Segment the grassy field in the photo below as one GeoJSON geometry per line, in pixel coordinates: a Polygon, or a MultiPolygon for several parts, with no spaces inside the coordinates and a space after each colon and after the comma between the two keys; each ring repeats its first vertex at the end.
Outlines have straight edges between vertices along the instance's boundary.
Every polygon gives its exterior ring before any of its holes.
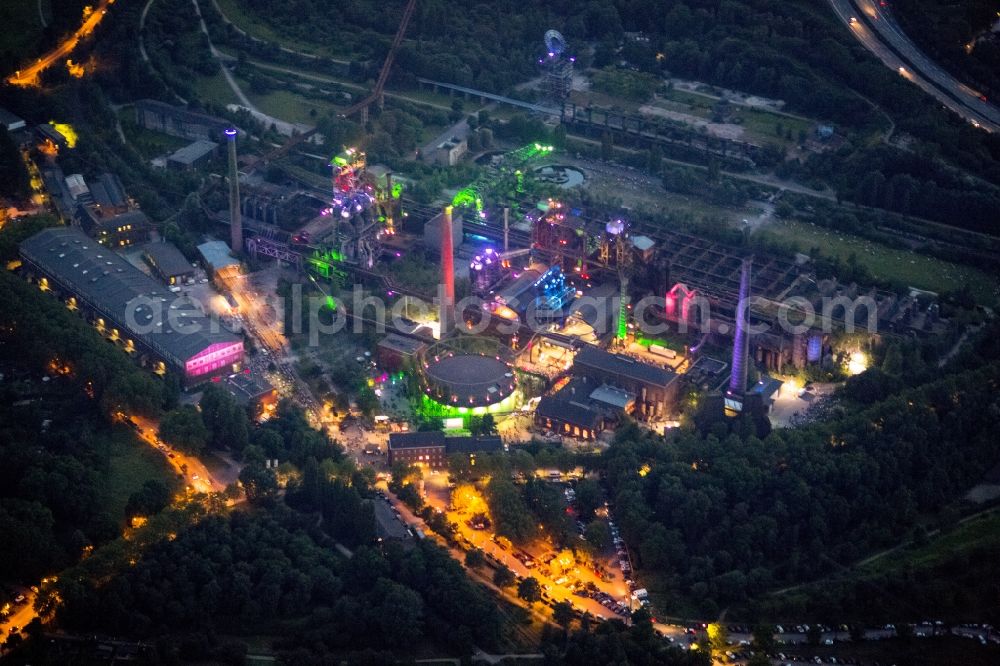
{"type": "Polygon", "coordinates": [[[221,71],[211,77],[200,77],[194,82],[193,86],[197,95],[203,102],[216,104],[224,106],[231,104],[238,104],[239,102],[235,94],[230,87],[221,71]]]}
{"type": "Polygon", "coordinates": [[[264,113],[289,122],[310,125],[315,125],[315,118],[311,115],[311,111],[316,110],[316,118],[331,112],[336,112],[344,108],[321,100],[311,99],[299,94],[284,90],[275,90],[262,95],[252,93],[248,83],[242,80],[238,80],[240,87],[251,101],[264,113]]]}
{"type": "Polygon", "coordinates": [[[190,143],[187,139],[176,137],[139,127],[135,119],[135,111],[131,105],[120,107],[118,114],[122,129],[130,144],[134,147],[146,158],[151,158],[172,152],[190,143]]]}
{"type": "Polygon", "coordinates": [[[910,286],[936,291],[945,291],[958,289],[967,284],[978,302],[989,304],[994,303],[998,292],[998,278],[975,268],[944,261],[909,251],[890,248],[859,237],[806,223],[786,220],[775,220],[757,232],[785,243],[792,243],[803,253],[816,246],[825,255],[838,257],[844,261],[852,254],[877,278],[902,282],[910,286]]]}
{"type": "MultiPolygon", "coordinates": [[[[1000,606],[995,587],[997,563],[1000,559],[1000,514],[993,512],[954,525],[952,529],[929,538],[921,545],[909,544],[829,577],[766,599],[758,612],[769,618],[804,617],[837,617],[841,621],[883,622],[887,619],[915,621],[931,618],[954,623],[983,621],[1000,613],[1000,606]]],[[[953,661],[932,663],[984,663],[979,661],[953,661]]]]}
{"type": "MultiPolygon", "coordinates": [[[[297,81],[317,86],[322,86],[324,82],[341,87],[352,94],[357,99],[359,95],[367,94],[369,87],[344,78],[283,66],[279,70],[273,67],[261,66],[265,64],[252,59],[248,62],[256,66],[263,74],[279,77],[290,77],[297,81]]],[[[430,90],[410,88],[405,90],[389,90],[386,95],[388,99],[397,98],[417,104],[432,106],[440,110],[449,112],[454,98],[445,93],[436,93],[430,90]]],[[[463,100],[465,105],[464,112],[468,114],[475,113],[484,106],[476,100],[463,100]]],[[[230,55],[236,54],[223,48],[221,51],[230,55]]]]}
{"type": "Polygon", "coordinates": [[[172,487],[176,481],[176,477],[161,454],[136,439],[125,428],[120,428],[107,440],[106,449],[103,453],[109,456],[109,474],[105,477],[102,489],[107,510],[112,515],[118,517],[123,516],[125,507],[130,495],[140,489],[144,482],[151,479],[160,481],[172,487]]]}
{"type": "MultiPolygon", "coordinates": [[[[732,115],[746,131],[746,138],[752,141],[773,143],[785,146],[797,143],[800,131],[808,131],[814,123],[808,120],[776,114],[769,111],[734,105],[732,115]],[[775,131],[778,124],[782,126],[783,132],[790,129],[792,138],[790,141],[783,136],[778,136],[775,131]]],[[[665,108],[710,120],[713,108],[717,102],[715,99],[687,91],[674,89],[664,93],[659,104],[665,108]]]]}
{"type": "Polygon", "coordinates": [[[939,566],[950,561],[954,561],[973,550],[992,549],[1000,552],[1000,513],[989,513],[972,519],[958,526],[954,531],[935,537],[926,545],[912,549],[895,552],[874,560],[859,567],[859,572],[864,575],[871,574],[887,574],[939,566]]]}
{"type": "Polygon", "coordinates": [[[734,115],[741,119],[743,125],[750,136],[768,142],[786,144],[797,144],[800,131],[808,132],[814,123],[810,121],[779,115],[765,111],[743,107],[738,107],[734,115]],[[786,130],[791,130],[792,141],[776,136],[775,129],[778,123],[786,130]]]}
{"type": "Polygon", "coordinates": [[[313,45],[291,41],[283,37],[275,31],[266,23],[253,15],[240,5],[239,0],[215,0],[229,21],[252,36],[260,39],[277,43],[281,46],[306,53],[318,55],[331,55],[326,50],[318,48],[313,45]]]}

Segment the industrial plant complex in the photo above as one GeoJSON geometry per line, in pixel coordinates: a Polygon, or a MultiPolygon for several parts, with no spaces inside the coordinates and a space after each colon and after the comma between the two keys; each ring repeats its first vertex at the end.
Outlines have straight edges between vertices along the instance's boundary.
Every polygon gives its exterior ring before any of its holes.
{"type": "MultiPolygon", "coordinates": [[[[417,392],[409,396],[417,415],[441,417],[449,430],[466,430],[473,416],[489,413],[501,418],[530,411],[536,434],[596,442],[628,417],[661,431],[682,419],[686,395],[718,396],[719,417],[739,415],[747,404],[763,415],[780,392],[782,383],[767,377],[830,362],[834,337],[845,331],[878,330],[882,336],[934,328],[918,299],[815,278],[810,266],[649,225],[623,211],[587,210],[550,198],[532,201],[520,193],[550,159],[553,147],[534,143],[493,158],[489,171],[438,209],[406,201],[404,183],[383,167],[370,167],[363,152],[349,147],[330,160],[331,188],[275,186],[252,175],[259,157],[240,166],[236,128],[221,128],[210,117],[170,112],[166,105],[145,103],[138,108],[144,123],[199,141],[224,140],[228,148],[228,208],[212,213],[228,243],[213,239],[197,247],[203,268],[234,310],[248,310],[245,330],[267,328],[252,318],[254,296],[243,292],[244,273],[273,266],[310,280],[330,308],[363,319],[339,293],[353,281],[383,299],[385,306],[427,303],[423,316],[393,321],[383,333],[375,356],[386,372],[413,374],[417,392]],[[392,264],[414,253],[435,262],[439,286],[401,283],[393,277],[392,264]],[[808,311],[823,314],[804,325],[786,326],[791,301],[793,315],[808,311]],[[456,300],[457,280],[469,286],[464,299],[456,300]]],[[[170,243],[145,244],[143,257],[161,284],[109,250],[103,231],[78,229],[48,230],[22,245],[25,274],[80,309],[100,329],[157,371],[178,371],[186,386],[238,370],[244,354],[241,338],[189,302],[182,310],[168,302],[177,286],[191,280],[192,268],[170,243]],[[189,336],[156,319],[148,306],[129,305],[138,298],[167,305],[165,317],[205,329],[189,336]]],[[[548,66],[551,77],[572,63],[560,55],[557,35],[548,66]]],[[[102,180],[104,191],[117,191],[110,176],[102,180]]],[[[68,178],[70,197],[81,198],[68,178]]]]}

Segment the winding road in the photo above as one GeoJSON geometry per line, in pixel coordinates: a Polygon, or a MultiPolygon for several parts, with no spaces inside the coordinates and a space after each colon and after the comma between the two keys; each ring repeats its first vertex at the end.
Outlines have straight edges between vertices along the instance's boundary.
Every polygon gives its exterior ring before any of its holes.
{"type": "Polygon", "coordinates": [[[288,136],[307,131],[313,128],[305,125],[291,123],[269,115],[258,109],[244,93],[224,63],[224,56],[216,48],[212,42],[210,34],[201,12],[198,0],[192,0],[200,25],[200,29],[206,37],[212,55],[219,63],[221,70],[229,85],[241,103],[250,113],[253,117],[269,126],[273,126],[279,133],[288,136]]]}
{"type": "Polygon", "coordinates": [[[980,99],[979,93],[946,72],[919,49],[902,31],[886,7],[873,0],[829,0],[831,7],[855,38],[887,66],[932,96],[943,105],[973,125],[990,132],[1000,131],[1000,109],[980,99]]]}

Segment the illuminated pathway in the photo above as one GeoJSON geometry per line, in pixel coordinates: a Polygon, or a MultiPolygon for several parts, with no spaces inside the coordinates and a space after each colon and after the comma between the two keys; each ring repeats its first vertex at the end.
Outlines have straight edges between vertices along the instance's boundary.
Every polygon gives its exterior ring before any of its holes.
{"type": "Polygon", "coordinates": [[[72,52],[82,38],[91,34],[106,13],[108,5],[113,4],[114,0],[101,0],[100,4],[88,14],[85,8],[84,20],[80,28],[58,46],[26,69],[19,70],[7,79],[8,83],[20,86],[34,86],[39,84],[39,76],[41,72],[53,65],[72,52]]]}
{"type": "MultiPolygon", "coordinates": [[[[195,456],[185,454],[160,442],[156,435],[159,424],[154,421],[138,415],[132,415],[131,419],[138,427],[136,434],[142,441],[160,451],[166,458],[176,473],[183,476],[185,484],[197,492],[221,492],[225,490],[227,484],[213,477],[205,465],[195,456]]],[[[238,476],[239,471],[238,466],[233,477],[238,476]]]]}

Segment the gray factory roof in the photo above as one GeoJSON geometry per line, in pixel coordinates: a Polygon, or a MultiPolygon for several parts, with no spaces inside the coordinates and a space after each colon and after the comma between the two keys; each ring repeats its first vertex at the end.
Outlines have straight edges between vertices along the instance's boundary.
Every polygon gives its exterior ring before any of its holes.
{"type": "Polygon", "coordinates": [[[196,112],[190,111],[185,108],[150,99],[143,99],[135,101],[135,106],[140,109],[148,109],[176,119],[189,124],[198,124],[223,130],[232,126],[228,120],[196,112]]]}
{"type": "Polygon", "coordinates": [[[493,435],[485,436],[460,436],[448,437],[445,439],[446,445],[446,453],[467,453],[465,454],[478,453],[495,452],[503,450],[503,443],[501,437],[493,435]]]}
{"type": "Polygon", "coordinates": [[[132,210],[110,218],[104,218],[105,222],[112,224],[116,226],[130,224],[136,227],[149,227],[153,224],[143,211],[139,210],[132,210]]]}
{"type": "Polygon", "coordinates": [[[668,370],[644,363],[627,356],[607,352],[591,345],[587,345],[580,350],[574,360],[574,365],[590,368],[644,383],[664,387],[668,386],[676,378],[676,374],[668,370]]]}
{"type": "Polygon", "coordinates": [[[445,446],[445,436],[443,432],[439,431],[427,431],[419,432],[394,433],[390,433],[388,445],[389,449],[398,450],[403,449],[445,446]]]}
{"type": "Polygon", "coordinates": [[[100,176],[94,182],[90,183],[90,189],[95,202],[101,206],[112,207],[127,206],[127,199],[122,185],[119,179],[115,174],[105,173],[100,176]]]}
{"type": "Polygon", "coordinates": [[[44,230],[22,242],[20,246],[21,257],[40,268],[63,288],[68,290],[163,356],[177,364],[182,364],[214,344],[239,342],[238,337],[220,328],[212,329],[211,322],[200,310],[182,303],[173,303],[177,298],[155,279],[143,273],[117,254],[88,237],[77,228],[58,227],[44,230]],[[161,308],[160,316],[154,315],[154,307],[161,308]]]}
{"type": "Polygon", "coordinates": [[[238,403],[245,406],[258,400],[274,390],[270,383],[262,376],[245,373],[230,374],[224,381],[223,387],[236,399],[238,403]]]}
{"type": "Polygon", "coordinates": [[[239,264],[239,261],[231,256],[229,245],[222,241],[215,240],[204,243],[197,246],[198,251],[211,270],[214,272],[226,267],[239,264]]]}
{"type": "Polygon", "coordinates": [[[217,143],[203,139],[199,139],[179,149],[167,158],[170,161],[185,165],[190,165],[212,152],[218,147],[217,143]]]}
{"type": "Polygon", "coordinates": [[[651,238],[643,235],[639,235],[632,238],[632,245],[642,252],[649,250],[654,247],[655,243],[651,238]]]}
{"type": "Polygon", "coordinates": [[[542,275],[544,271],[533,267],[524,270],[520,276],[499,291],[496,297],[497,300],[511,307],[518,306],[526,306],[528,303],[521,303],[521,298],[534,284],[542,275]]]}
{"type": "Polygon", "coordinates": [[[426,347],[426,343],[424,341],[408,337],[393,333],[388,333],[377,345],[403,354],[410,355],[416,354],[426,347]]]}
{"type": "Polygon", "coordinates": [[[761,377],[759,381],[750,389],[750,393],[760,394],[765,400],[771,399],[781,388],[784,383],[780,380],[766,375],[761,377]]]}
{"type": "Polygon", "coordinates": [[[577,402],[561,399],[558,394],[554,396],[545,396],[541,398],[536,409],[536,417],[549,418],[579,426],[594,429],[599,422],[601,415],[586,405],[577,402]]]}
{"type": "Polygon", "coordinates": [[[503,446],[501,438],[497,436],[468,436],[446,437],[442,431],[416,431],[418,432],[393,433],[389,434],[389,449],[398,450],[411,448],[446,447],[446,453],[460,452],[465,453],[490,452],[502,450],[503,446]]]}
{"type": "Polygon", "coordinates": [[[25,121],[7,110],[0,107],[0,125],[4,126],[9,131],[13,131],[24,128],[26,125],[25,121]]]}
{"type": "Polygon", "coordinates": [[[173,277],[193,273],[193,268],[178,248],[168,241],[150,243],[144,247],[144,252],[147,259],[160,274],[168,277],[173,277]]]}
{"type": "Polygon", "coordinates": [[[631,401],[636,398],[633,394],[617,388],[603,384],[592,391],[589,396],[591,400],[606,404],[616,408],[622,409],[626,408],[631,401]]]}

